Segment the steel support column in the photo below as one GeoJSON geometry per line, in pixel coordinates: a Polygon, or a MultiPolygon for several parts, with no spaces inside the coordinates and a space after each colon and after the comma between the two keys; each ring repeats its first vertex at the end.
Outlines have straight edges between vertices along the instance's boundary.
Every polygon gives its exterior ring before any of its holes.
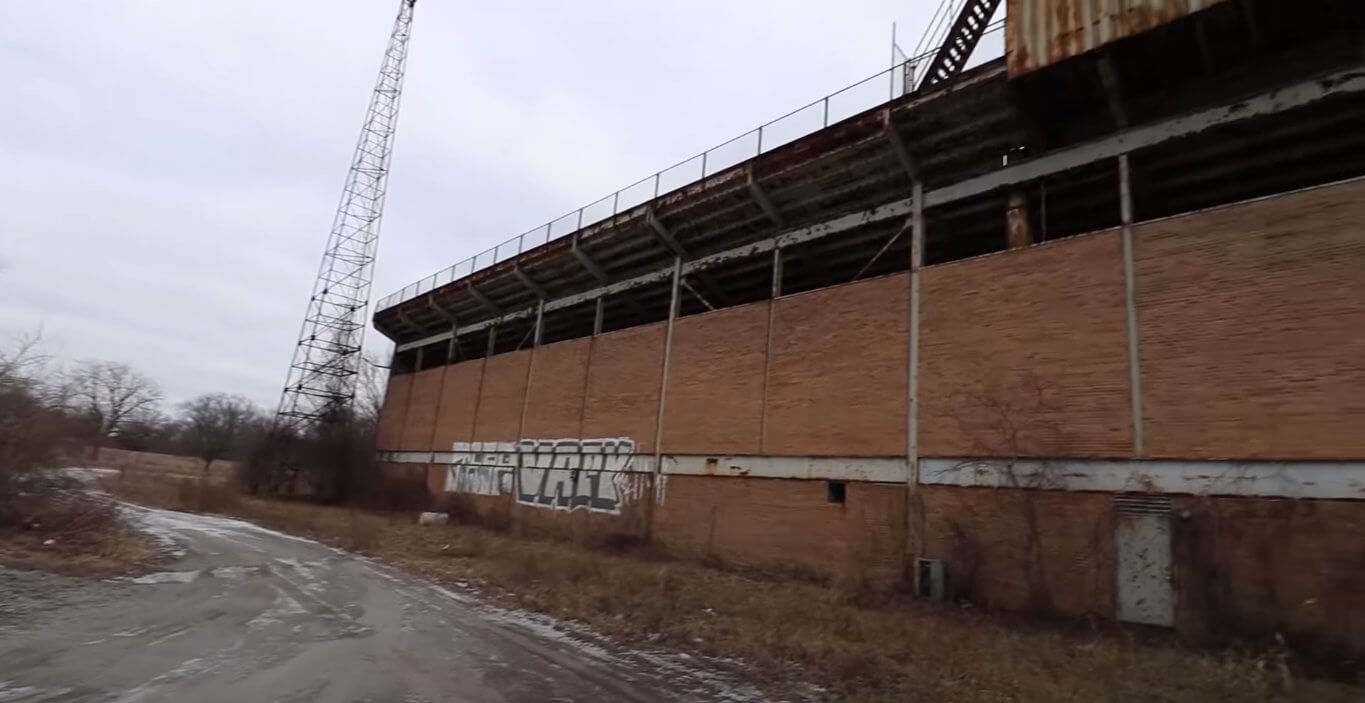
{"type": "Polygon", "coordinates": [[[1124,281],[1127,339],[1130,391],[1130,406],[1134,455],[1140,457],[1145,456],[1145,442],[1143,420],[1141,375],[1139,349],[1139,335],[1136,311],[1136,287],[1134,261],[1133,221],[1134,217],[1131,190],[1130,161],[1128,154],[1118,156],[1120,200],[1122,231],[1122,261],[1124,281]]]}
{"type": "Polygon", "coordinates": [[[921,269],[923,265],[926,233],[923,207],[924,193],[922,181],[917,180],[912,184],[911,245],[911,256],[909,278],[909,298],[907,386],[907,512],[906,539],[908,553],[918,556],[924,554],[924,512],[919,485],[919,407],[918,403],[921,299],[920,288],[921,269]]]}
{"type": "Polygon", "coordinates": [[[652,471],[651,492],[648,503],[650,513],[646,522],[647,538],[652,535],[654,512],[654,507],[658,499],[659,482],[662,478],[662,435],[666,410],[666,399],[671,359],[671,347],[674,335],[675,324],[679,309],[682,274],[682,256],[675,256],[672,273],[669,311],[666,326],[665,341],[661,367],[661,375],[654,441],[654,463],[652,471]]]}

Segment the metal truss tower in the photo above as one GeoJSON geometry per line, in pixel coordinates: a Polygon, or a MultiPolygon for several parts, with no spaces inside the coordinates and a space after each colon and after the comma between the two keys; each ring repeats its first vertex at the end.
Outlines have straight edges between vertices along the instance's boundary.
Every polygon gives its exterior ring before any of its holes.
{"type": "Polygon", "coordinates": [[[275,420],[278,430],[300,431],[315,426],[319,421],[349,410],[355,396],[373,272],[391,153],[404,78],[415,0],[400,0],[398,13],[373,92],[308,305],[275,420]]]}

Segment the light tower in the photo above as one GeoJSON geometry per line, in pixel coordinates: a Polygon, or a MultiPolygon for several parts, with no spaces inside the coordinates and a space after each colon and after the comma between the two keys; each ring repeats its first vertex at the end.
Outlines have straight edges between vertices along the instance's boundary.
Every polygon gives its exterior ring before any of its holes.
{"type": "Polygon", "coordinates": [[[348,412],[355,396],[372,279],[392,147],[397,122],[415,0],[400,0],[399,10],[383,60],[309,301],[275,420],[276,430],[294,434],[304,432],[326,419],[348,412]]]}

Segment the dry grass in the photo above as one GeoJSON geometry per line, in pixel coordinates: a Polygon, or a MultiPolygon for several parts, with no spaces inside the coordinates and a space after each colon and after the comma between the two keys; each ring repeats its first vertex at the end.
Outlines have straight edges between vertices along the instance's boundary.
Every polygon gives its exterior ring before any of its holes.
{"type": "Polygon", "coordinates": [[[1012,626],[988,615],[888,596],[850,593],[810,583],[782,582],[637,554],[616,554],[560,543],[525,539],[472,526],[420,527],[410,516],[242,498],[229,512],[264,524],[370,554],[435,580],[471,584],[493,601],[580,622],[623,641],[745,660],[774,696],[793,692],[796,681],[821,685],[832,699],[865,703],[877,701],[1249,701],[1360,701],[1365,693],[1360,687],[1293,676],[1287,653],[1196,652],[1168,642],[1110,634],[1065,632],[1041,626],[1012,626]]]}
{"type": "Polygon", "coordinates": [[[48,571],[72,575],[105,576],[142,571],[160,561],[162,555],[154,539],[134,529],[123,519],[115,502],[106,496],[92,495],[64,481],[35,476],[20,485],[8,499],[9,507],[3,511],[6,517],[0,528],[0,564],[13,568],[48,571]]]}

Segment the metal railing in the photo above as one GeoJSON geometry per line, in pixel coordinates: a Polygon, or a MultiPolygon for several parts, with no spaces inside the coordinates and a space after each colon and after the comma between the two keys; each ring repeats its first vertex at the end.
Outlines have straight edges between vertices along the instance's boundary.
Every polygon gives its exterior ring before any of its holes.
{"type": "MultiPolygon", "coordinates": [[[[920,68],[931,60],[938,49],[934,48],[897,63],[891,67],[785,114],[758,127],[624,187],[615,192],[407,286],[379,300],[374,310],[387,309],[576,231],[609,219],[675,189],[700,180],[825,128],[832,124],[888,102],[915,90],[922,79],[920,68]]],[[[1004,21],[997,21],[987,28],[987,34],[1002,30],[1004,21]]]]}

